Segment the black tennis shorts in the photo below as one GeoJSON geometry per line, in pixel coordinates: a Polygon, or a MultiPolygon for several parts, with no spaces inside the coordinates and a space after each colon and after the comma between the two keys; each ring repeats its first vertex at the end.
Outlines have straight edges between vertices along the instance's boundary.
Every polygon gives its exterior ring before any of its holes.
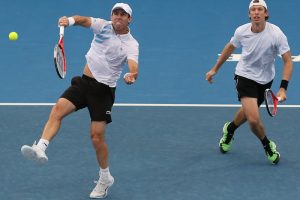
{"type": "Polygon", "coordinates": [[[257,103],[259,107],[264,101],[264,94],[265,90],[271,88],[273,80],[270,82],[266,84],[260,84],[254,81],[241,76],[235,75],[236,87],[238,98],[239,102],[242,97],[246,97],[257,98],[257,103]]]}
{"type": "Polygon", "coordinates": [[[67,90],[65,90],[61,97],[67,99],[73,103],[76,107],[76,111],[83,108],[87,107],[89,111],[90,117],[92,121],[106,121],[106,123],[112,122],[111,115],[111,110],[114,102],[115,96],[115,88],[112,88],[107,85],[100,83],[93,78],[83,75],[82,77],[78,76],[72,78],[71,85],[67,90]]]}

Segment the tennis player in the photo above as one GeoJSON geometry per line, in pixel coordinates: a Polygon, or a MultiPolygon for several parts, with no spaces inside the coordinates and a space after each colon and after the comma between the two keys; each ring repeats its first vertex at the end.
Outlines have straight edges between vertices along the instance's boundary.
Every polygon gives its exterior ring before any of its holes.
{"type": "Polygon", "coordinates": [[[28,159],[37,161],[39,163],[44,163],[49,160],[45,153],[50,141],[55,137],[59,130],[63,118],[77,110],[87,107],[91,118],[91,125],[90,129],[92,142],[94,147],[99,165],[99,179],[95,187],[90,194],[90,198],[102,198],[106,197],[109,187],[114,183],[114,179],[109,170],[108,155],[108,147],[105,141],[105,129],[108,123],[112,122],[111,115],[111,111],[115,97],[115,89],[123,68],[127,62],[129,71],[124,78],[125,84],[133,84],[137,78],[138,74],[138,67],[139,45],[130,32],[129,25],[132,20],[132,10],[128,4],[122,3],[116,3],[111,10],[111,21],[107,21],[103,19],[83,16],[63,17],[59,18],[59,25],[68,27],[75,25],[89,28],[93,31],[94,35],[90,48],[85,57],[87,62],[83,69],[83,76],[72,77],[71,86],[61,95],[52,110],[42,133],[41,139],[36,143],[31,146],[24,145],[21,150],[23,155],[28,159]]]}
{"type": "Polygon", "coordinates": [[[213,77],[234,50],[241,47],[242,49],[241,58],[236,67],[235,74],[236,86],[238,98],[242,105],[235,115],[233,121],[225,123],[223,130],[223,137],[220,139],[219,146],[222,153],[227,153],[230,149],[235,130],[247,120],[251,130],[261,141],[268,159],[273,164],[277,164],[280,159],[280,155],[276,148],[275,143],[267,138],[265,131],[259,112],[259,108],[264,100],[264,93],[265,89],[270,88],[272,84],[275,74],[274,62],[277,55],[281,55],[284,65],[282,79],[277,96],[284,100],[286,99],[286,92],[293,68],[289,44],[286,37],[280,28],[268,22],[269,14],[266,2],[263,0],[252,0],[249,5],[249,17],[251,22],[238,27],[230,41],[224,48],[221,55],[214,66],[206,74],[206,79],[209,83],[213,83],[213,77]]]}

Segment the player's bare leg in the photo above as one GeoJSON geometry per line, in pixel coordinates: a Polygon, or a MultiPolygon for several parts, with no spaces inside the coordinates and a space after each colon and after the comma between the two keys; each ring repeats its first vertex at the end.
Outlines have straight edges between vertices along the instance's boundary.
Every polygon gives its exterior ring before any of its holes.
{"type": "Polygon", "coordinates": [[[91,125],[91,138],[94,148],[96,152],[97,159],[100,167],[99,175],[99,179],[97,182],[97,184],[93,190],[90,195],[90,198],[103,198],[107,195],[109,187],[111,187],[114,182],[114,178],[111,175],[109,171],[108,162],[108,147],[105,141],[105,136],[106,122],[104,121],[101,122],[97,121],[93,121],[91,125]]]}
{"type": "Polygon", "coordinates": [[[51,141],[55,136],[58,132],[59,129],[61,125],[62,119],[66,116],[75,111],[76,107],[68,100],[64,98],[60,98],[56,104],[57,105],[54,105],[52,109],[48,120],[44,128],[41,138],[46,140],[51,141]]]}
{"type": "Polygon", "coordinates": [[[46,150],[48,146],[50,141],[54,138],[58,131],[60,127],[62,119],[69,114],[75,110],[75,106],[69,101],[67,99],[61,98],[60,98],[56,104],[52,109],[48,120],[44,128],[41,139],[39,140],[37,144],[36,145],[36,141],[32,146],[24,145],[22,146],[21,151],[24,157],[30,160],[35,160],[37,163],[42,164],[47,162],[48,161],[48,157],[46,155],[45,150],[46,150]]]}
{"type": "Polygon", "coordinates": [[[272,141],[269,140],[266,136],[264,127],[260,118],[259,109],[257,105],[257,99],[255,98],[250,98],[246,97],[241,99],[242,106],[246,117],[252,132],[260,139],[262,143],[269,161],[273,164],[277,164],[279,162],[280,158],[280,154],[276,149],[276,144],[272,141]]]}

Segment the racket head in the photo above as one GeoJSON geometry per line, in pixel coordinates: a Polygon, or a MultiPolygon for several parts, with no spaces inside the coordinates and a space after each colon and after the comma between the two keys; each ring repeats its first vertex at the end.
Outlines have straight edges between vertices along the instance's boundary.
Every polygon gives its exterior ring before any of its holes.
{"type": "Polygon", "coordinates": [[[275,95],[271,89],[266,89],[265,92],[264,96],[265,100],[266,107],[268,114],[272,117],[276,116],[277,112],[278,99],[275,95]]]}
{"type": "Polygon", "coordinates": [[[56,44],[54,48],[54,63],[57,74],[60,77],[58,78],[64,79],[66,75],[66,61],[63,48],[62,47],[60,44],[56,44]]]}

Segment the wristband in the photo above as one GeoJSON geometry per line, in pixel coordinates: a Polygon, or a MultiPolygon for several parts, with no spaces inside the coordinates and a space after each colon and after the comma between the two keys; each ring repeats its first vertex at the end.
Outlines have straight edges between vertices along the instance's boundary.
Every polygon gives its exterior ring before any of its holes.
{"type": "Polygon", "coordinates": [[[289,82],[286,80],[282,80],[280,86],[280,88],[285,88],[283,89],[287,90],[288,84],[289,82]]]}
{"type": "Polygon", "coordinates": [[[68,17],[68,21],[69,25],[67,26],[73,26],[75,23],[75,19],[72,17],[68,17]]]}

